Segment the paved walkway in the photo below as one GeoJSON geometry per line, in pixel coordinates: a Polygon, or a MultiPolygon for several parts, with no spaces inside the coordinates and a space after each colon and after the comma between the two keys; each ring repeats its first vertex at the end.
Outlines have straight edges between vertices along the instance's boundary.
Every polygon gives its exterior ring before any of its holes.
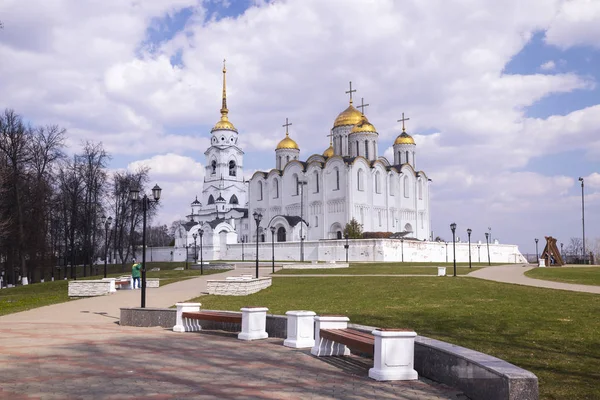
{"type": "Polygon", "coordinates": [[[487,267],[470,273],[468,276],[494,281],[531,286],[554,289],[582,292],[593,293],[600,294],[600,287],[596,286],[577,284],[573,284],[550,281],[530,278],[524,275],[525,272],[538,267],[527,264],[518,264],[516,265],[510,265],[487,267]]]}
{"type": "MultiPolygon", "coordinates": [[[[439,384],[422,380],[410,382],[375,382],[367,377],[367,370],[373,364],[369,360],[357,357],[315,358],[308,351],[285,348],[281,339],[247,342],[237,340],[235,335],[224,333],[175,333],[167,329],[124,327],[118,326],[119,308],[139,306],[140,290],[118,292],[113,295],[79,300],[0,317],[0,399],[194,399],[330,399],[334,398],[355,399],[465,399],[458,391],[439,384]]],[[[177,282],[157,289],[147,289],[147,307],[167,307],[177,302],[196,297],[206,290],[206,280],[250,272],[249,268],[177,282]]],[[[271,271],[261,267],[261,275],[271,271]]]]}

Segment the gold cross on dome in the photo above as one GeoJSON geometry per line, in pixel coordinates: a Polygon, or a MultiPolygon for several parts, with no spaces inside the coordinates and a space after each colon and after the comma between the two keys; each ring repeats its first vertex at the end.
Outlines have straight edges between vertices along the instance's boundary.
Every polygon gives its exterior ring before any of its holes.
{"type": "Polygon", "coordinates": [[[364,104],[364,98],[361,98],[361,105],[360,105],[356,107],[361,109],[361,113],[364,115],[364,108],[370,105],[368,104],[364,104]]]}
{"type": "Polygon", "coordinates": [[[288,122],[288,118],[286,116],[286,124],[282,125],[282,126],[286,128],[286,135],[288,135],[288,127],[292,125],[293,124],[288,122]]]}
{"type": "Polygon", "coordinates": [[[402,131],[405,132],[405,128],[404,121],[410,120],[410,118],[406,118],[404,117],[404,113],[402,113],[402,119],[401,119],[396,122],[402,122],[402,131]]]}
{"type": "Polygon", "coordinates": [[[350,104],[354,103],[353,102],[352,97],[352,93],[357,91],[355,90],[353,90],[352,87],[352,83],[350,80],[349,84],[350,90],[345,92],[345,93],[350,95],[350,104]]]}

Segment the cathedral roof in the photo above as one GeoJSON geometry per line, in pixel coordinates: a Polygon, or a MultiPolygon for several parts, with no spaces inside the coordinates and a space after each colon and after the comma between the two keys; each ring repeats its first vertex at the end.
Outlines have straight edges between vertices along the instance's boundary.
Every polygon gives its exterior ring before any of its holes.
{"type": "Polygon", "coordinates": [[[414,145],[416,144],[414,141],[414,140],[410,135],[403,131],[396,139],[394,143],[394,145],[405,144],[410,144],[414,145]]]}
{"type": "MultiPolygon", "coordinates": [[[[286,219],[290,226],[295,226],[302,221],[302,218],[298,216],[288,216],[284,215],[283,217],[286,219]]],[[[304,221],[306,225],[308,225],[306,221],[304,221]]]]}
{"type": "Polygon", "coordinates": [[[377,132],[375,128],[367,119],[363,114],[361,118],[361,119],[352,129],[350,133],[350,134],[357,133],[364,133],[362,132],[371,133],[377,133],[377,132]]]}
{"type": "Polygon", "coordinates": [[[214,229],[218,226],[217,225],[225,221],[225,218],[217,218],[217,219],[207,222],[208,225],[213,229],[214,229]]]}
{"type": "Polygon", "coordinates": [[[361,121],[363,114],[358,110],[350,103],[349,107],[338,115],[334,122],[334,127],[342,126],[347,125],[355,125],[361,121]]]}
{"type": "Polygon", "coordinates": [[[289,137],[289,133],[287,131],[286,133],[286,137],[277,144],[276,150],[283,149],[294,149],[299,150],[299,146],[298,145],[294,140],[289,137]]]}
{"type": "Polygon", "coordinates": [[[190,204],[195,205],[200,205],[202,204],[198,201],[197,196],[196,196],[195,200],[190,204]]]}
{"type": "Polygon", "coordinates": [[[237,129],[234,126],[228,119],[228,111],[226,99],[226,69],[224,63],[222,73],[223,71],[223,84],[222,99],[221,118],[212,129],[211,132],[218,130],[229,130],[233,131],[237,133],[237,129]]]}

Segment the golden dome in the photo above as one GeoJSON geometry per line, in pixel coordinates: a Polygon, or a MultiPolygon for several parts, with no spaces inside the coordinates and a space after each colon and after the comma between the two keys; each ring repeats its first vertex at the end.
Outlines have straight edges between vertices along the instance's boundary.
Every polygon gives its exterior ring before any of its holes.
{"type": "Polygon", "coordinates": [[[218,121],[212,129],[211,132],[215,131],[216,130],[231,130],[237,132],[237,130],[234,126],[230,121],[228,121],[227,117],[223,118],[223,116],[220,121],[218,121]]]}
{"type": "Polygon", "coordinates": [[[355,125],[352,129],[350,133],[350,134],[357,133],[367,132],[368,133],[377,133],[376,129],[375,128],[372,124],[368,122],[367,118],[363,115],[360,121],[360,122],[355,125]]]}
{"type": "Polygon", "coordinates": [[[276,150],[283,149],[294,149],[299,150],[299,148],[297,144],[294,140],[290,138],[288,133],[286,131],[286,137],[282,140],[279,143],[276,148],[276,150]]]}
{"type": "Polygon", "coordinates": [[[342,126],[347,125],[354,125],[358,124],[361,120],[363,116],[361,112],[355,108],[350,104],[348,108],[338,115],[334,123],[334,127],[342,126]]]}
{"type": "Polygon", "coordinates": [[[414,145],[417,143],[415,143],[413,138],[405,132],[402,132],[396,139],[394,143],[394,145],[405,144],[410,144],[414,145]]]}
{"type": "Polygon", "coordinates": [[[323,153],[323,156],[328,158],[333,156],[334,155],[334,151],[333,146],[330,145],[323,153]]]}

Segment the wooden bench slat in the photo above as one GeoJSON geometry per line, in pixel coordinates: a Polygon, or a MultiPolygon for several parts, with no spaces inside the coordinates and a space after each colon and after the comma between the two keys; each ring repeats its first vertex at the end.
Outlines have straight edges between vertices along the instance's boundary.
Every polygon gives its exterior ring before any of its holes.
{"type": "Polygon", "coordinates": [[[374,336],[370,335],[366,333],[350,329],[320,329],[320,336],[325,339],[344,344],[350,348],[367,354],[374,354],[374,336]]]}
{"type": "Polygon", "coordinates": [[[237,314],[222,312],[217,312],[201,311],[199,312],[183,312],[181,317],[192,319],[214,321],[235,323],[241,323],[242,319],[241,314],[237,314]]]}

